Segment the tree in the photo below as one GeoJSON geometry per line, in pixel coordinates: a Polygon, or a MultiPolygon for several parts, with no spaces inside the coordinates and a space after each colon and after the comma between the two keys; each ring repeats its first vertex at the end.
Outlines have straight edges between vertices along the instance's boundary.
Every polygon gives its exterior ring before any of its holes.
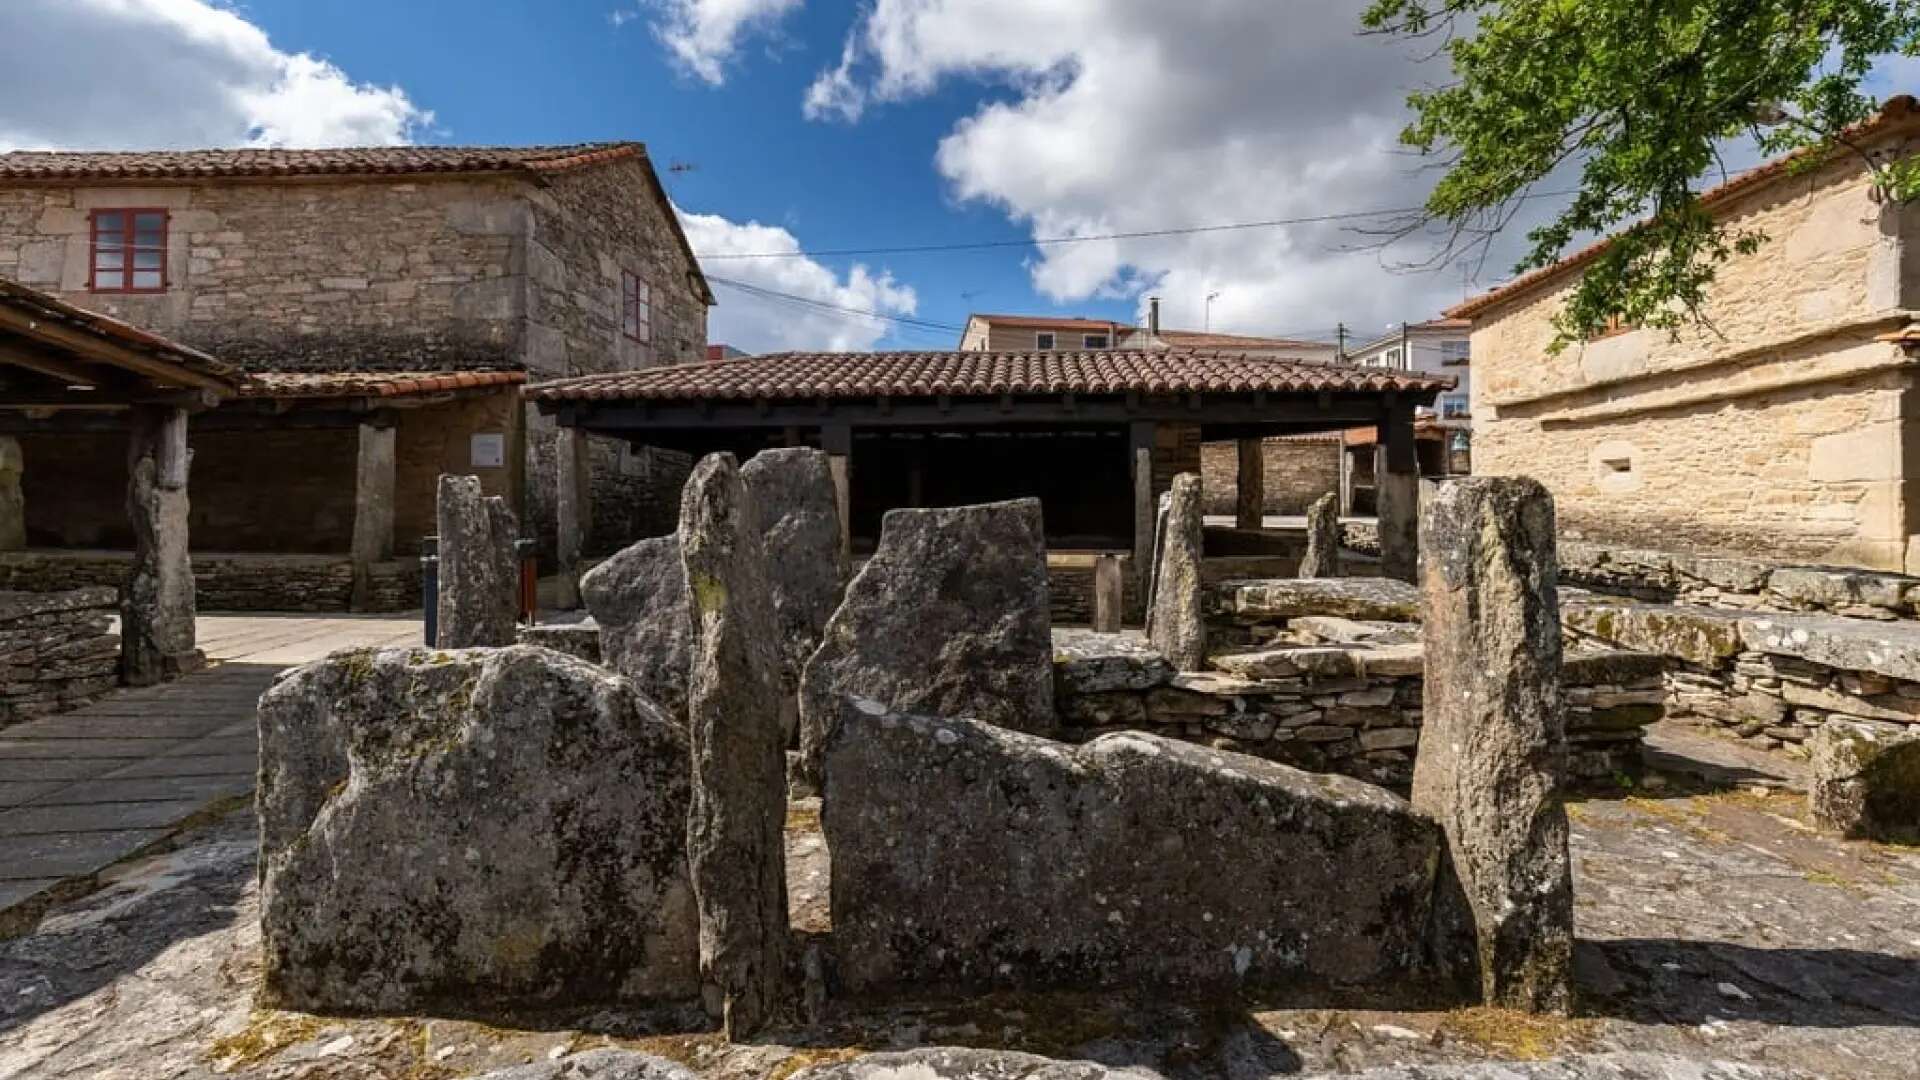
{"type": "MultiPolygon", "coordinates": [[[[1766,236],[1722,226],[1699,204],[1696,185],[1702,177],[1726,173],[1718,152],[1729,140],[1749,134],[1768,155],[1803,149],[1798,168],[1847,152],[1845,129],[1872,116],[1877,105],[1861,88],[1876,59],[1920,53],[1920,0],[1374,0],[1363,19],[1370,32],[1435,40],[1452,63],[1453,83],[1409,97],[1417,118],[1401,133],[1404,144],[1444,158],[1445,171],[1426,203],[1426,213],[1453,226],[1453,255],[1486,242],[1511,220],[1530,188],[1564,165],[1579,170],[1579,187],[1562,213],[1527,234],[1530,246],[1515,273],[1552,265],[1581,235],[1620,231],[1602,255],[1590,263],[1556,323],[1562,344],[1598,333],[1613,320],[1670,330],[1698,321],[1706,287],[1731,254],[1756,250],[1766,236]]],[[[1873,165],[1880,190],[1901,201],[1920,194],[1920,159],[1873,165]]]]}

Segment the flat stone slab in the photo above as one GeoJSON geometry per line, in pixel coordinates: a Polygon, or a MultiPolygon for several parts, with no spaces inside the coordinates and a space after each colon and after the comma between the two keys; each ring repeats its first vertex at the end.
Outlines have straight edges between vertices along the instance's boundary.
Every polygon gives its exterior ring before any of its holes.
{"type": "Polygon", "coordinates": [[[1742,651],[1742,613],[1704,608],[1651,604],[1579,602],[1561,606],[1562,626],[1622,648],[1674,657],[1703,668],[1713,668],[1742,651]]]}
{"type": "Polygon", "coordinates": [[[168,835],[166,827],[101,831],[50,833],[0,837],[0,880],[59,878],[92,873],[168,835]]]}
{"type": "Polygon", "coordinates": [[[0,837],[89,832],[106,830],[164,828],[191,815],[208,800],[199,796],[168,800],[54,805],[37,803],[0,812],[0,837]]]}
{"type": "Polygon", "coordinates": [[[1741,642],[1750,650],[1803,659],[1843,670],[1872,672],[1903,680],[1920,681],[1920,623],[1876,621],[1824,615],[1770,615],[1741,618],[1738,625],[1741,642]]]}
{"type": "Polygon", "coordinates": [[[1055,681],[1058,693],[1094,693],[1121,690],[1144,690],[1167,684],[1176,673],[1173,665],[1137,633],[1098,633],[1088,629],[1054,627],[1052,632],[1055,681]]]}
{"type": "Polygon", "coordinates": [[[1208,589],[1210,613],[1241,623],[1289,622],[1297,618],[1316,616],[1335,616],[1348,619],[1411,622],[1420,619],[1420,594],[1413,585],[1393,579],[1352,577],[1321,579],[1244,579],[1224,581],[1208,589]]]}

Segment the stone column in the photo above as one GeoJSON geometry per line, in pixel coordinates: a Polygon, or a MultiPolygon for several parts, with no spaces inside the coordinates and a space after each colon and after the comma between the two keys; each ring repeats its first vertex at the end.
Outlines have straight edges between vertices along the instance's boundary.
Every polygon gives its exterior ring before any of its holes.
{"type": "Polygon", "coordinates": [[[1566,757],[1554,513],[1551,495],[1532,478],[1457,479],[1441,486],[1422,525],[1425,664],[1422,731],[1413,778],[1412,803],[1441,824],[1447,839],[1435,902],[1436,953],[1444,972],[1463,984],[1476,983],[1485,1004],[1537,1012],[1568,1013],[1572,1007],[1573,909],[1567,822],[1560,787],[1566,757]]]}
{"type": "Polygon", "coordinates": [[[1180,671],[1202,671],[1206,662],[1206,633],[1204,623],[1201,570],[1203,535],[1203,508],[1200,476],[1184,472],[1174,479],[1168,506],[1165,536],[1159,555],[1160,565],[1155,575],[1149,631],[1151,643],[1180,671]]]}
{"type": "Polygon", "coordinates": [[[501,497],[484,497],[478,477],[441,475],[436,499],[439,542],[437,620],[438,648],[498,647],[514,643],[518,610],[518,562],[515,551],[518,528],[514,516],[501,497]]]}
{"type": "Polygon", "coordinates": [[[1353,488],[1354,484],[1352,455],[1348,450],[1343,432],[1338,438],[1338,474],[1339,478],[1338,509],[1340,516],[1353,516],[1353,488]]]}
{"type": "Polygon", "coordinates": [[[586,536],[591,527],[590,466],[588,435],[576,428],[561,426],[555,444],[556,474],[556,529],[558,574],[560,578],[559,606],[564,609],[577,609],[581,601],[579,586],[580,562],[586,536]]]}
{"type": "Polygon", "coordinates": [[[351,552],[353,576],[351,607],[358,612],[371,609],[374,564],[392,559],[394,551],[394,531],[396,468],[395,446],[396,426],[391,418],[359,424],[353,530],[351,552]]]}
{"type": "Polygon", "coordinates": [[[1381,555],[1381,574],[1386,577],[1414,582],[1418,567],[1419,476],[1412,427],[1412,410],[1398,405],[1384,416],[1379,426],[1379,440],[1384,452],[1380,455],[1376,478],[1377,521],[1381,555]]]}
{"type": "Polygon", "coordinates": [[[121,680],[129,686],[150,685],[199,666],[201,656],[195,646],[195,593],[189,546],[188,449],[188,417],[185,409],[138,405],[129,411],[128,512],[134,538],[134,562],[121,595],[121,680]]]}
{"type": "Polygon", "coordinates": [[[689,675],[688,735],[691,746],[694,787],[687,834],[694,895],[698,910],[702,991],[709,1013],[720,1017],[729,1041],[755,1034],[776,1012],[781,1000],[789,938],[783,836],[786,803],[784,697],[777,644],[780,638],[758,513],[731,454],[713,454],[698,463],[684,490],[678,539],[692,601],[694,639],[689,675]]]}
{"type": "Polygon", "coordinates": [[[1264,455],[1262,438],[1237,440],[1236,511],[1236,527],[1244,529],[1261,529],[1264,524],[1264,455]]]}
{"type": "Polygon", "coordinates": [[[26,547],[25,508],[22,484],[24,461],[22,451],[17,438],[10,436],[0,436],[0,550],[19,550],[26,547]]]}
{"type": "Polygon", "coordinates": [[[1095,557],[1092,576],[1091,621],[1093,630],[1102,633],[1118,633],[1122,628],[1124,616],[1124,576],[1121,564],[1121,556],[1117,554],[1100,554],[1095,557]]]}
{"type": "Polygon", "coordinates": [[[1151,422],[1135,422],[1130,425],[1129,450],[1133,483],[1134,567],[1136,578],[1136,592],[1143,605],[1148,601],[1154,566],[1156,503],[1153,481],[1153,451],[1156,437],[1155,424],[1151,422]]]}
{"type": "Polygon", "coordinates": [[[821,430],[821,447],[827,453],[829,469],[835,489],[838,506],[843,559],[851,560],[850,472],[851,432],[849,425],[824,425],[821,430]]]}

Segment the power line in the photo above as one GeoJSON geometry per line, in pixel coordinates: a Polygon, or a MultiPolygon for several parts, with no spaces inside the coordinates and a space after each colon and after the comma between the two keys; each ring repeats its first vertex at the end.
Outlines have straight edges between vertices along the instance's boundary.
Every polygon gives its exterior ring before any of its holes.
{"type": "Polygon", "coordinates": [[[771,289],[731,279],[709,275],[709,281],[769,300],[840,315],[885,321],[910,329],[955,333],[965,331],[962,326],[890,314],[872,310],[841,305],[771,289]]]}

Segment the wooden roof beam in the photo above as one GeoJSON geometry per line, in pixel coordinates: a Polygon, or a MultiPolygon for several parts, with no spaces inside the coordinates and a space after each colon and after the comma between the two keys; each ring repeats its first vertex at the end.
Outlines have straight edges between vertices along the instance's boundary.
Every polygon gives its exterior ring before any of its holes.
{"type": "Polygon", "coordinates": [[[106,381],[97,367],[60,358],[39,350],[27,348],[14,342],[0,341],[0,363],[19,367],[59,381],[64,385],[97,387],[103,385],[106,381]]]}
{"type": "Polygon", "coordinates": [[[190,369],[179,363],[166,361],[141,351],[51,320],[36,319],[8,306],[0,305],[0,328],[57,346],[90,360],[123,368],[168,385],[207,390],[222,394],[231,393],[233,388],[228,382],[190,369]]]}

